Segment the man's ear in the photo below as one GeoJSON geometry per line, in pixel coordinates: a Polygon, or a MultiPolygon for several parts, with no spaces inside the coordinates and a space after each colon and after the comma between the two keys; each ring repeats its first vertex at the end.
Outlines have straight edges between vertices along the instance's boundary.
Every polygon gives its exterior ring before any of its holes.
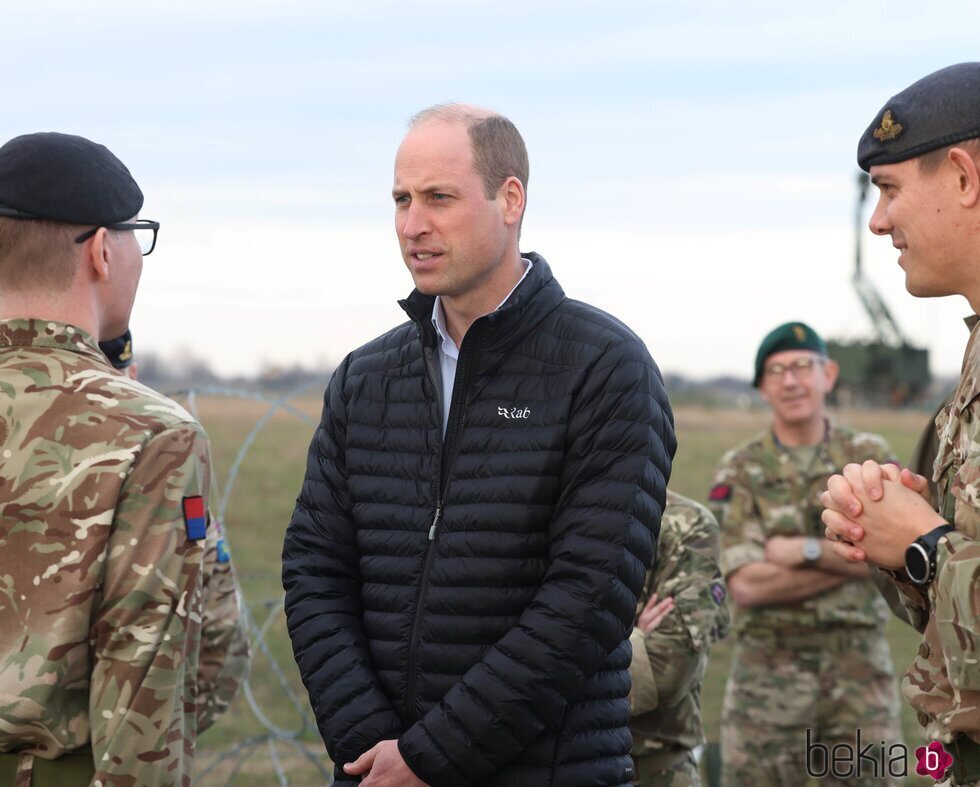
{"type": "Polygon", "coordinates": [[[948,153],[947,160],[952,167],[957,179],[958,196],[960,205],[965,208],[972,208],[980,204],[980,172],[972,155],[964,149],[959,147],[954,147],[948,153]]]}
{"type": "Polygon", "coordinates": [[[523,214],[525,206],[525,188],[518,178],[510,175],[504,182],[498,191],[498,198],[502,198],[504,206],[504,219],[506,224],[511,225],[519,223],[523,214]]]}
{"type": "Polygon", "coordinates": [[[826,393],[830,393],[833,389],[839,376],[840,367],[837,362],[829,358],[824,361],[824,373],[826,385],[826,393]]]}
{"type": "Polygon", "coordinates": [[[106,282],[109,278],[110,251],[107,242],[107,229],[101,226],[93,236],[83,243],[83,265],[91,274],[96,281],[106,282]]]}

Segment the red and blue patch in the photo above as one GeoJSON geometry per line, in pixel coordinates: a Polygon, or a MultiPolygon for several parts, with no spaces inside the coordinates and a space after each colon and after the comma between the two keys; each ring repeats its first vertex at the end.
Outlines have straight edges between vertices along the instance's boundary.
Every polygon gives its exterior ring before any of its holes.
{"type": "Polygon", "coordinates": [[[203,540],[206,536],[207,520],[203,497],[199,495],[183,497],[182,502],[183,513],[188,540],[203,540]]]}
{"type": "Polygon", "coordinates": [[[732,493],[732,486],[725,484],[719,484],[711,487],[709,494],[709,500],[717,502],[722,502],[730,500],[732,493]]]}

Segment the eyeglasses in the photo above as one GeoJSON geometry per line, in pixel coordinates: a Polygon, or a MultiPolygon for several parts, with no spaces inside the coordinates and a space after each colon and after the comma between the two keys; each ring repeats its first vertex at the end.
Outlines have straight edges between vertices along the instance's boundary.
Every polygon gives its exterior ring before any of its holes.
{"type": "Polygon", "coordinates": [[[774,363],[765,367],[764,372],[765,376],[769,379],[777,380],[782,378],[787,371],[790,371],[796,379],[801,380],[808,378],[813,372],[817,364],[823,363],[823,359],[812,357],[799,358],[787,364],[779,363],[774,363]]]}
{"type": "Polygon", "coordinates": [[[107,229],[121,231],[134,231],[138,243],[143,256],[147,256],[154,250],[158,231],[160,226],[159,222],[148,220],[137,220],[136,222],[103,224],[74,238],[76,243],[82,243],[95,235],[98,230],[103,227],[107,229]]]}

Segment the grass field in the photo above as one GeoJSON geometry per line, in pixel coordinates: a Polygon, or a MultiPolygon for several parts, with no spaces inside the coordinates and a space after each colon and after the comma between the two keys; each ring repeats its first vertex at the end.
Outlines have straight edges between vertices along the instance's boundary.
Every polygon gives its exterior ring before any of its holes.
{"type": "MultiPolygon", "coordinates": [[[[284,531],[303,477],[306,451],[314,427],[295,414],[278,410],[258,433],[230,491],[225,527],[244,594],[258,624],[274,615],[265,640],[272,660],[260,651],[254,661],[250,686],[257,707],[273,726],[292,731],[303,728],[303,716],[291,703],[289,690],[306,709],[306,695],[293,664],[283,616],[275,605],[281,597],[279,558],[284,531]]],[[[303,787],[324,783],[311,759],[326,761],[316,729],[308,729],[297,739],[304,749],[282,743],[271,749],[265,744],[231,753],[238,743],[262,736],[268,731],[241,694],[223,719],[199,739],[198,770],[215,766],[195,784],[206,786],[230,784],[239,787],[280,784],[274,764],[278,759],[291,785],[303,787]]],[[[764,427],[768,418],[763,411],[723,411],[681,406],[674,411],[679,443],[670,487],[703,502],[720,453],[764,427]]],[[[213,458],[219,485],[223,487],[243,440],[257,422],[270,411],[267,403],[201,395],[194,404],[212,439],[213,458]]],[[[878,433],[886,437],[901,459],[907,459],[928,417],[923,412],[852,411],[833,414],[837,422],[878,433]]],[[[717,741],[719,714],[731,647],[729,642],[719,643],[713,650],[703,690],[705,728],[709,741],[717,741]]],[[[895,663],[902,671],[918,644],[916,633],[896,622],[888,630],[895,663]]],[[[908,707],[903,707],[903,725],[907,744],[919,745],[920,729],[908,707]]],[[[320,400],[312,394],[292,403],[308,418],[319,419],[320,400]]]]}

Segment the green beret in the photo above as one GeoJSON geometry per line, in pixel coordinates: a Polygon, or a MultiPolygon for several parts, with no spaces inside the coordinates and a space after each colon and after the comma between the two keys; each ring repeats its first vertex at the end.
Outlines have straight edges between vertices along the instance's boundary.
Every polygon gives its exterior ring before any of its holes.
{"type": "Polygon", "coordinates": [[[966,62],[947,67],[924,77],[890,99],[879,111],[859,141],[857,153],[858,165],[867,172],[872,166],[896,163],[966,140],[980,137],[980,62],[966,62]]]}
{"type": "Polygon", "coordinates": [[[789,322],[781,325],[770,332],[761,343],[756,356],[753,386],[758,387],[763,373],[764,362],[773,354],[788,350],[812,350],[823,355],[827,355],[827,346],[825,341],[809,326],[801,322],[789,322]]]}

